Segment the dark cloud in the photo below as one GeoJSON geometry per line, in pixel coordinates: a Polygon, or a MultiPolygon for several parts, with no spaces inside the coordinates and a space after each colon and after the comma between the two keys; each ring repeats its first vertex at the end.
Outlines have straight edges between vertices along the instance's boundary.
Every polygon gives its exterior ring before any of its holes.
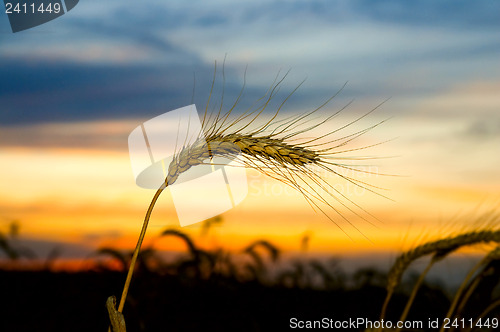
{"type": "MultiPolygon", "coordinates": [[[[22,252],[28,250],[37,257],[34,258],[42,259],[46,259],[57,252],[57,257],[54,257],[55,259],[60,258],[86,258],[94,249],[81,244],[58,241],[56,240],[52,241],[50,240],[36,239],[28,237],[22,237],[15,239],[9,239],[10,245],[17,250],[22,252]]],[[[5,258],[4,253],[0,251],[0,258],[5,258]]]]}
{"type": "MultiPolygon", "coordinates": [[[[213,67],[201,65],[195,70],[190,66],[88,64],[75,62],[50,61],[27,59],[8,59],[0,67],[0,125],[22,125],[40,123],[83,121],[106,119],[149,118],[169,110],[190,104],[193,96],[193,85],[195,89],[194,102],[202,113],[209,95],[213,76],[213,67]]],[[[314,107],[336,91],[314,91],[304,88],[295,93],[292,99],[293,108],[304,106],[314,107]]],[[[225,70],[226,80],[224,90],[225,106],[231,104],[237,97],[243,85],[243,81],[237,69],[226,66],[225,70]]],[[[238,109],[245,110],[264,94],[271,81],[246,87],[238,109]]],[[[269,111],[273,111],[296,86],[298,82],[285,82],[284,87],[270,105],[269,111]]],[[[221,70],[218,70],[218,81],[212,93],[211,108],[219,108],[222,94],[221,70]]]]}
{"type": "Polygon", "coordinates": [[[8,147],[61,148],[91,148],[103,150],[127,151],[127,138],[131,131],[138,125],[137,121],[132,121],[129,123],[116,123],[110,124],[108,128],[106,123],[102,123],[97,124],[93,122],[85,123],[79,122],[64,124],[32,124],[24,126],[10,126],[0,127],[0,147],[8,147]],[[117,124],[121,127],[117,130],[116,128],[117,124]]]}
{"type": "Polygon", "coordinates": [[[442,27],[462,30],[492,28],[500,28],[500,21],[497,16],[500,11],[500,2],[492,0],[480,2],[481,3],[464,0],[449,0],[435,1],[431,0],[415,1],[381,0],[374,1],[368,0],[351,1],[351,6],[360,14],[374,21],[392,23],[409,26],[442,27]]]}
{"type": "Polygon", "coordinates": [[[496,139],[500,138],[500,118],[495,119],[487,119],[473,122],[468,125],[466,129],[462,133],[465,137],[479,140],[483,140],[496,139]]]}
{"type": "Polygon", "coordinates": [[[96,241],[105,240],[113,240],[118,239],[123,236],[122,232],[118,230],[110,230],[110,231],[90,233],[83,234],[81,237],[84,243],[95,243],[96,241]]]}
{"type": "MultiPolygon", "coordinates": [[[[0,68],[0,124],[12,124],[100,119],[109,119],[151,116],[159,111],[184,106],[191,100],[193,81],[192,74],[192,67],[184,68],[177,66],[119,65],[106,65],[23,59],[4,60],[0,68]]],[[[197,72],[201,80],[205,79],[210,69],[200,68],[197,72]]]]}
{"type": "Polygon", "coordinates": [[[199,61],[199,58],[195,55],[171,44],[167,39],[160,36],[161,31],[155,30],[155,26],[159,25],[160,22],[155,22],[154,17],[147,23],[132,17],[128,18],[121,16],[119,20],[108,19],[104,20],[97,18],[76,18],[70,22],[69,28],[73,29],[84,38],[95,38],[97,43],[107,40],[114,42],[120,41],[125,42],[136,47],[158,52],[164,56],[164,60],[173,60],[171,59],[181,60],[186,63],[190,61],[199,61]]]}
{"type": "Polygon", "coordinates": [[[268,18],[273,20],[302,19],[312,17],[333,24],[351,22],[368,21],[405,26],[440,27],[458,29],[471,29],[500,28],[500,21],[497,16],[500,11],[500,3],[494,0],[484,1],[480,3],[463,0],[444,0],[440,1],[426,0],[413,2],[394,0],[355,0],[343,1],[317,0],[283,1],[247,3],[242,16],[247,22],[268,18]]]}
{"type": "Polygon", "coordinates": [[[207,27],[219,25],[223,25],[229,22],[229,18],[224,16],[220,14],[208,14],[210,15],[205,15],[201,17],[196,20],[196,24],[202,27],[207,27]]]}
{"type": "Polygon", "coordinates": [[[0,123],[7,124],[80,120],[100,118],[114,118],[136,116],[142,111],[151,114],[152,110],[181,104],[181,100],[187,99],[185,93],[169,80],[170,75],[180,74],[178,68],[170,68],[166,70],[159,70],[155,68],[135,66],[104,66],[73,63],[38,61],[4,61],[0,69],[0,105],[2,109],[0,115],[0,123]]]}

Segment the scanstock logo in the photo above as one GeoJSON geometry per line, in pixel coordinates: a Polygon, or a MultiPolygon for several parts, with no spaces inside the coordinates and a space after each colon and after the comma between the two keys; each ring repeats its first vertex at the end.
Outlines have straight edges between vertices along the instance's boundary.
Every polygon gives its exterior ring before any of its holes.
{"type": "Polygon", "coordinates": [[[5,8],[5,12],[8,16],[13,33],[29,29],[41,25],[57,18],[68,12],[78,4],[79,0],[43,1],[45,0],[31,1],[26,0],[22,1],[18,1],[4,0],[5,8]]]}

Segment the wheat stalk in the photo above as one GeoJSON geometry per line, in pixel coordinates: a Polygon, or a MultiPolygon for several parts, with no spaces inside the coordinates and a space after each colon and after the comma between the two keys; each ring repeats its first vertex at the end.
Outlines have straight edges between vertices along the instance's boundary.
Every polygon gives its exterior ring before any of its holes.
{"type": "MultiPolygon", "coordinates": [[[[483,266],[483,270],[479,272],[477,276],[470,283],[467,288],[467,292],[464,295],[460,300],[460,304],[456,311],[456,315],[458,315],[462,312],[470,297],[474,292],[476,288],[483,278],[486,271],[485,270],[492,261],[500,259],[500,247],[498,246],[491,251],[471,270],[473,276],[483,266]]],[[[463,282],[461,286],[465,287],[470,278],[466,277],[463,282]]],[[[457,295],[459,292],[457,290],[457,295]]]]}
{"type": "MultiPolygon", "coordinates": [[[[203,129],[198,138],[192,143],[179,149],[169,165],[165,181],[155,194],[147,211],[135,250],[131,262],[117,312],[122,312],[138,254],[145,235],[152,210],[162,191],[177,180],[180,175],[195,166],[204,164],[216,156],[232,158],[241,155],[241,166],[253,168],[298,190],[312,206],[320,211],[335,223],[333,219],[317,203],[324,203],[355,228],[346,217],[329,202],[328,197],[333,197],[336,201],[361,218],[367,220],[348,206],[349,202],[366,213],[367,212],[335,188],[310,167],[314,166],[336,175],[351,183],[373,192],[378,193],[368,187],[377,188],[366,183],[342,174],[336,168],[368,173],[340,161],[357,158],[338,157],[337,154],[364,149],[381,143],[354,149],[343,149],[343,147],[384,121],[354,133],[335,139],[328,138],[362,119],[378,108],[381,104],[362,116],[321,136],[300,142],[296,136],[306,133],[326,123],[347,107],[350,103],[335,113],[310,125],[311,116],[333,99],[343,88],[313,111],[283,120],[277,120],[278,113],[285,103],[300,86],[298,86],[287,96],[267,122],[253,129],[250,128],[262,115],[277,92],[286,75],[279,79],[277,77],[264,96],[258,100],[261,104],[246,111],[233,120],[229,120],[230,116],[240,100],[245,84],[235,102],[227,112],[222,112],[224,94],[222,94],[219,111],[214,114],[207,112],[215,80],[215,71],[202,125],[203,129]],[[301,129],[305,125],[309,126],[301,129]]],[[[363,160],[368,158],[358,158],[363,160]]]]}
{"type": "MultiPolygon", "coordinates": [[[[209,113],[208,109],[215,80],[215,71],[202,125],[203,131],[195,142],[187,146],[182,146],[170,164],[165,182],[171,186],[183,172],[196,165],[208,164],[207,160],[217,156],[232,158],[241,154],[241,166],[257,170],[265,175],[281,181],[300,192],[311,206],[321,212],[350,237],[319,204],[323,204],[364,236],[362,232],[354,225],[332,204],[330,198],[334,200],[359,218],[370,223],[368,219],[356,212],[352,206],[359,209],[374,219],[377,219],[336,188],[317,173],[317,169],[321,169],[365,190],[387,198],[375,190],[380,188],[346,175],[342,171],[349,171],[372,174],[376,174],[346,163],[345,160],[356,160],[377,159],[372,157],[356,158],[338,156],[339,154],[366,149],[384,143],[380,142],[372,145],[358,148],[344,149],[345,146],[387,120],[381,121],[365,129],[334,139],[328,139],[333,135],[363,119],[380,107],[385,101],[363,115],[344,125],[319,137],[300,141],[297,137],[327,123],[351,104],[349,103],[336,112],[304,128],[300,128],[309,123],[313,115],[327,104],[341,92],[345,86],[314,110],[285,120],[277,120],[278,114],[287,101],[302,83],[293,90],[276,109],[267,122],[252,129],[251,125],[260,119],[288,73],[278,80],[279,74],[264,96],[258,100],[261,104],[250,108],[234,120],[228,120],[238,104],[245,85],[233,105],[223,114],[223,99],[222,95],[219,111],[214,114],[209,113]]],[[[387,174],[375,173],[379,175],[389,175],[387,174]]]]}
{"type": "Polygon", "coordinates": [[[388,275],[388,289],[394,289],[400,282],[402,274],[413,261],[423,256],[440,251],[454,251],[464,246],[468,246],[479,243],[500,242],[500,230],[484,230],[482,231],[474,231],[466,233],[460,235],[426,243],[404,253],[397,258],[388,275]]]}
{"type": "Polygon", "coordinates": [[[482,243],[488,243],[493,242],[500,243],[500,230],[483,230],[481,231],[473,231],[454,236],[452,236],[442,239],[425,243],[405,252],[398,257],[389,272],[387,283],[387,295],[382,308],[381,315],[381,319],[385,318],[387,307],[394,290],[399,284],[403,274],[411,263],[421,257],[435,253],[436,253],[440,256],[446,255],[462,247],[482,243]]]}
{"type": "MultiPolygon", "coordinates": [[[[424,281],[427,274],[436,262],[438,262],[446,257],[452,251],[446,251],[444,252],[436,252],[432,257],[428,264],[417,280],[413,288],[409,298],[405,307],[398,321],[405,321],[415,298],[420,287],[424,281]]],[[[396,331],[397,332],[401,331],[401,328],[397,328],[396,331]]]]}

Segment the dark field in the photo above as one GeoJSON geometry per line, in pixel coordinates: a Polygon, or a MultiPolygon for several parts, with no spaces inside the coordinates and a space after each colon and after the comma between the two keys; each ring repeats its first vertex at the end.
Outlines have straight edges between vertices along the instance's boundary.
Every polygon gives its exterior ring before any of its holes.
{"type": "MultiPolygon", "coordinates": [[[[356,285],[349,289],[333,284],[325,289],[315,289],[306,285],[290,287],[280,285],[266,286],[256,280],[240,282],[233,278],[214,276],[206,279],[190,276],[163,276],[155,272],[141,271],[135,276],[124,311],[128,331],[275,331],[288,330],[292,316],[302,320],[320,320],[325,317],[337,320],[362,317],[374,320],[378,319],[386,288],[379,284],[381,275],[372,270],[367,270],[356,275],[356,285]]],[[[108,296],[121,294],[125,273],[111,271],[68,273],[54,273],[47,271],[0,271],[1,312],[0,331],[107,331],[108,319],[105,303],[108,296]]],[[[412,319],[424,319],[441,316],[446,312],[449,301],[440,291],[425,286],[414,306],[412,319]]],[[[405,302],[404,296],[395,296],[390,304],[398,315],[405,302]]],[[[390,313],[389,318],[398,318],[390,313]]]]}
{"type": "MultiPolygon", "coordinates": [[[[288,330],[311,321],[320,321],[327,325],[364,319],[376,324],[380,322],[383,304],[387,294],[388,272],[368,267],[347,273],[339,263],[339,258],[321,259],[304,256],[284,259],[281,250],[267,240],[256,240],[239,253],[228,252],[222,249],[207,250],[199,248],[189,236],[177,230],[167,229],[161,235],[177,237],[185,242],[187,251],[167,258],[163,253],[146,246],[140,253],[123,313],[129,331],[277,331],[288,330]]],[[[0,331],[107,331],[109,319],[105,303],[109,296],[120,298],[132,253],[103,247],[93,253],[76,272],[64,272],[55,268],[58,258],[56,250],[44,260],[37,259],[35,253],[28,248],[15,246],[14,236],[4,236],[1,247],[4,258],[0,264],[0,331]]],[[[398,284],[386,310],[385,321],[398,322],[413,290],[418,289],[405,321],[422,322],[423,328],[402,331],[429,330],[428,321],[438,319],[442,322],[456,294],[461,294],[451,317],[465,320],[490,319],[488,325],[472,331],[495,330],[500,312],[500,262],[496,248],[483,258],[472,276],[463,285],[462,293],[452,286],[451,278],[439,282],[427,281],[435,278],[419,279],[422,275],[409,269],[398,284]]],[[[356,326],[349,324],[352,330],[365,330],[371,326],[364,323],[356,326]]],[[[440,250],[433,256],[443,260],[453,260],[440,250]]],[[[458,280],[464,279],[456,267],[458,280]]],[[[456,330],[471,331],[465,327],[456,330]]]]}

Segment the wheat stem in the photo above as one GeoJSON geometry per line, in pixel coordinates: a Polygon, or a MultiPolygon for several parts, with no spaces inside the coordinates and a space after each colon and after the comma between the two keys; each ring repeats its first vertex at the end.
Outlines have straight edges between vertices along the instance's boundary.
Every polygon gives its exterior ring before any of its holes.
{"type": "Polygon", "coordinates": [[[479,274],[471,281],[466,293],[465,293],[460,302],[455,313],[455,317],[458,317],[461,313],[467,304],[467,303],[471,296],[474,292],[481,281],[481,274],[485,272],[483,271],[484,272],[479,272],[479,274]]]}
{"type": "Polygon", "coordinates": [[[389,289],[383,304],[382,307],[381,311],[380,320],[384,319],[385,318],[388,305],[393,293],[394,289],[389,289]]]}
{"type": "MultiPolygon", "coordinates": [[[[480,268],[482,266],[489,260],[489,255],[485,257],[480,261],[470,270],[461,284],[455,295],[451,305],[447,313],[446,318],[451,318],[451,316],[455,310],[456,306],[458,305],[458,301],[459,301],[469,282],[474,275],[480,268]]],[[[444,327],[445,326],[441,327],[440,332],[444,332],[444,327]]]]}
{"type": "MultiPolygon", "coordinates": [[[[483,265],[484,261],[482,260],[476,264],[467,274],[456,293],[447,313],[446,318],[450,318],[453,313],[458,302],[469,281],[474,275],[479,268],[483,265]]],[[[444,327],[440,330],[443,331],[444,327]]]]}
{"type": "Polygon", "coordinates": [[[428,242],[415,248],[405,252],[398,257],[389,272],[387,286],[387,295],[382,308],[380,317],[382,320],[385,316],[388,304],[394,292],[394,290],[399,284],[403,274],[411,263],[415,260],[419,258],[433,253],[437,253],[441,256],[448,254],[464,246],[473,245],[479,243],[486,243],[493,242],[500,243],[500,230],[483,230],[481,231],[474,231],[435,241],[428,242]]]}
{"type": "MultiPolygon", "coordinates": [[[[488,254],[482,261],[484,266],[483,270],[475,277],[473,281],[471,281],[466,293],[464,295],[455,313],[455,317],[456,316],[460,315],[467,303],[470,297],[474,292],[476,288],[479,284],[481,280],[485,273],[485,269],[487,269],[489,263],[498,258],[500,254],[500,247],[497,247],[488,254]]],[[[480,267],[479,263],[476,268],[480,267]]]]}
{"type": "MultiPolygon", "coordinates": [[[[399,321],[405,321],[409,312],[409,311],[418,291],[426,276],[429,271],[433,265],[435,261],[434,259],[431,259],[425,269],[420,275],[412,290],[412,292],[405,307],[403,312],[400,317],[399,321]]],[[[402,328],[398,328],[395,332],[399,332],[402,328]]]]}
{"type": "Polygon", "coordinates": [[[127,276],[118,308],[118,312],[122,312],[124,307],[129,288],[131,281],[134,269],[141,246],[146,233],[151,214],[155,205],[155,204],[163,190],[167,187],[165,183],[157,190],[148,208],[143,224],[131,261],[127,275],[127,276]]]}
{"type": "MultiPolygon", "coordinates": [[[[161,193],[166,187],[175,183],[179,176],[193,167],[204,164],[215,156],[233,159],[239,158],[240,166],[251,168],[286,184],[300,192],[313,209],[320,211],[349,237],[349,236],[318,204],[324,204],[333,210],[343,219],[364,236],[362,232],[356,227],[322,195],[329,196],[358,216],[365,220],[347,205],[352,204],[366,213],[362,208],[340,192],[309,167],[313,166],[321,168],[344,180],[373,192],[373,190],[366,188],[368,184],[337,172],[334,168],[342,170],[359,171],[355,165],[351,167],[345,163],[346,158],[340,157],[341,163],[334,163],[337,154],[358,150],[362,148],[340,151],[339,149],[382,123],[377,124],[356,133],[322,143],[321,140],[348,127],[372,113],[379,105],[366,114],[335,130],[300,143],[298,135],[306,133],[326,123],[347,107],[350,103],[337,112],[316,123],[300,129],[310,121],[313,114],[332,100],[345,86],[316,109],[305,114],[293,117],[285,121],[276,118],[285,104],[302,84],[301,82],[278,106],[276,110],[263,125],[256,122],[260,118],[278,92],[288,73],[280,77],[279,72],[267,91],[255,104],[238,116],[235,120],[229,121],[229,117],[242,96],[245,82],[235,102],[227,112],[223,112],[225,75],[223,62],[222,76],[223,84],[219,109],[210,114],[208,111],[216,79],[216,66],[209,95],[201,125],[202,129],[195,141],[188,144],[188,137],[182,142],[178,136],[175,147],[176,152],[170,162],[165,180],[154,196],[148,208],[130,264],[118,309],[119,314],[123,311],[135,266],[153,209],[161,193]],[[325,145],[331,145],[335,142],[335,146],[329,147],[325,145]]],[[[246,69],[244,79],[246,83],[246,69]]]]}

